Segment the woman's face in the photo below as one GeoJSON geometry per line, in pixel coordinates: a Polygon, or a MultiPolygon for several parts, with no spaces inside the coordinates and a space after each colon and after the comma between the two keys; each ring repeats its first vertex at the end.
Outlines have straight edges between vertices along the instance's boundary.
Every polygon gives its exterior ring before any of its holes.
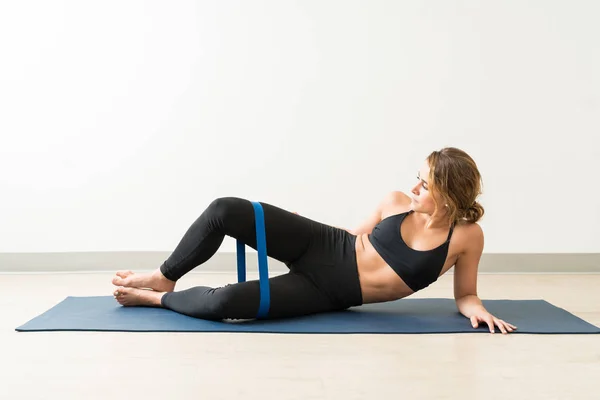
{"type": "MultiPolygon", "coordinates": [[[[432,215],[435,210],[435,205],[434,198],[429,189],[429,177],[430,169],[428,164],[426,161],[417,174],[417,183],[411,190],[411,203],[412,209],[416,212],[426,213],[432,215]]],[[[438,205],[439,207],[443,207],[443,200],[437,195],[438,205]]]]}

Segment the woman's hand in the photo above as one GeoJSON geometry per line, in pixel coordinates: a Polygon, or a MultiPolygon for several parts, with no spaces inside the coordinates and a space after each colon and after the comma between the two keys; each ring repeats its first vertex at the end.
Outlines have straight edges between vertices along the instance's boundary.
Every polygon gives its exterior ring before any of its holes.
{"type": "Polygon", "coordinates": [[[470,318],[473,328],[478,328],[479,324],[485,322],[488,326],[491,333],[495,333],[495,326],[497,326],[503,334],[506,334],[512,332],[517,329],[517,327],[502,320],[497,318],[488,312],[482,311],[474,315],[470,318]]]}

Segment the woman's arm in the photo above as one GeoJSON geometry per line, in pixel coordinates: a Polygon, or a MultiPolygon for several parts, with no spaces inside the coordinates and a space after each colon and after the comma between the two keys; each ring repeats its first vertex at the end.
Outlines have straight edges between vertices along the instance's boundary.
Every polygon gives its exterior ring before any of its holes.
{"type": "Polygon", "coordinates": [[[478,267],[483,250],[484,244],[484,236],[481,228],[478,224],[474,224],[468,227],[467,238],[467,248],[459,256],[454,268],[454,296],[458,310],[466,317],[469,318],[476,312],[486,311],[482,303],[477,294],[477,285],[478,267]]]}
{"type": "Polygon", "coordinates": [[[469,318],[473,327],[477,328],[480,322],[486,322],[492,334],[495,330],[497,325],[502,333],[507,333],[517,329],[517,327],[497,318],[489,313],[483,305],[477,294],[477,283],[478,267],[484,245],[484,236],[481,228],[478,224],[474,224],[468,227],[467,236],[467,247],[463,253],[459,256],[455,265],[454,280],[454,295],[456,303],[458,309],[465,317],[469,318]]]}

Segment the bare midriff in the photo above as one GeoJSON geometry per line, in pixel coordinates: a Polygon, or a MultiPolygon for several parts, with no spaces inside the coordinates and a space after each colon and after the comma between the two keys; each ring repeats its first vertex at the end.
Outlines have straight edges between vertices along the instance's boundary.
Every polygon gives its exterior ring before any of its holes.
{"type": "MultiPolygon", "coordinates": [[[[370,241],[367,233],[357,235],[355,247],[359,278],[364,304],[370,303],[390,301],[406,297],[415,293],[386,262],[379,254],[373,246],[370,241]]],[[[442,269],[440,276],[449,270],[455,264],[456,257],[451,250],[442,269]]]]}
{"type": "Polygon", "coordinates": [[[368,234],[361,234],[357,236],[355,246],[360,285],[363,298],[363,303],[368,303],[381,302],[395,300],[402,298],[414,293],[400,277],[383,259],[377,252],[368,239],[368,234]]]}

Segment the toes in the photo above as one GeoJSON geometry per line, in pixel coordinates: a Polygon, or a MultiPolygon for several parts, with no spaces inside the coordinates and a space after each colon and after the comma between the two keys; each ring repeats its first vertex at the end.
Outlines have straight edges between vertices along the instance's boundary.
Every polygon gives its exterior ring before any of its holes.
{"type": "Polygon", "coordinates": [[[112,281],[113,284],[117,286],[123,286],[125,283],[125,278],[129,277],[129,276],[133,275],[133,271],[117,271],[115,276],[112,281]]]}
{"type": "Polygon", "coordinates": [[[129,286],[129,283],[131,279],[130,277],[134,274],[132,271],[117,271],[115,277],[113,277],[112,282],[115,286],[129,286]]]}
{"type": "Polygon", "coordinates": [[[124,279],[120,277],[114,277],[112,280],[112,284],[116,286],[124,286],[126,283],[124,279]]]}
{"type": "Polygon", "coordinates": [[[133,274],[133,271],[129,270],[125,271],[118,271],[117,270],[116,275],[122,278],[125,278],[133,274]]]}
{"type": "Polygon", "coordinates": [[[131,290],[130,288],[121,286],[114,290],[113,295],[115,299],[118,302],[123,305],[125,305],[130,299],[132,297],[127,295],[130,294],[131,290]]]}

